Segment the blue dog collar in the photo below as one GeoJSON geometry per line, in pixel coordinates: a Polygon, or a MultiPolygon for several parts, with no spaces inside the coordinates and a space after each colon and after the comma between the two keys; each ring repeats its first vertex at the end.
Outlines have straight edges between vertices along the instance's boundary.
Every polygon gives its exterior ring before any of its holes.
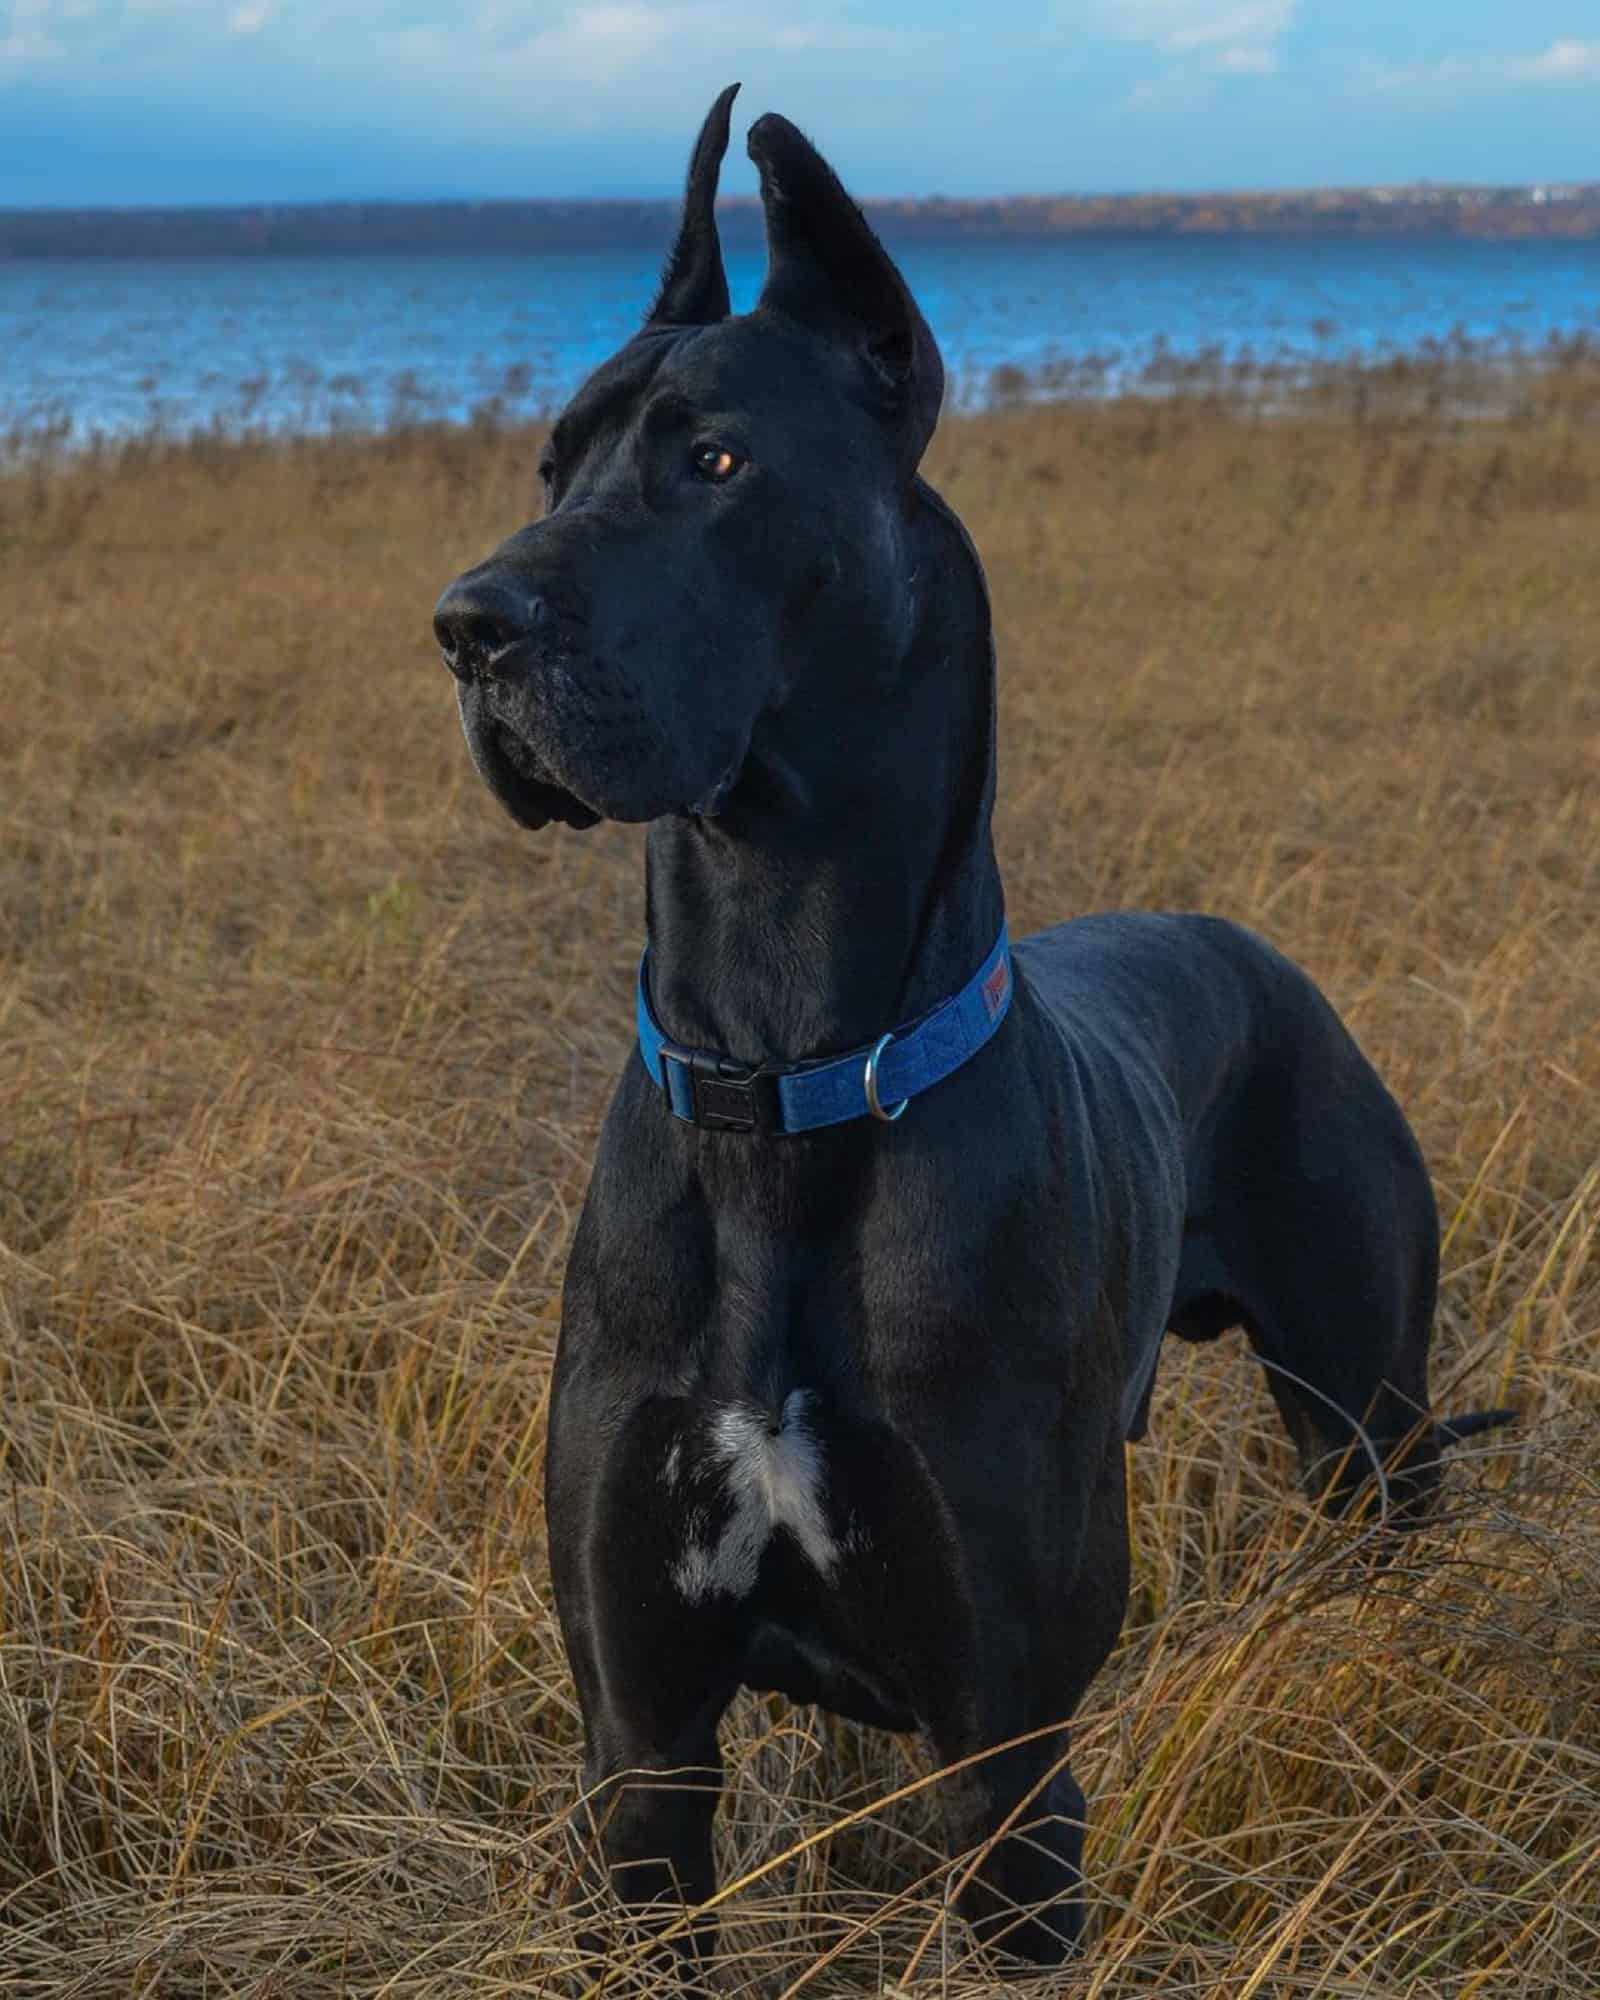
{"type": "Polygon", "coordinates": [[[686,1047],[668,1038],[657,1021],[649,997],[648,950],[640,960],[636,1004],[638,1045],[647,1071],[679,1120],[717,1131],[764,1131],[779,1136],[809,1131],[870,1115],[888,1123],[899,1117],[907,1102],[955,1072],[995,1034],[1009,1009],[1013,985],[1007,930],[1003,922],[996,945],[964,988],[915,1021],[841,1056],[787,1065],[745,1065],[714,1051],[686,1047]]]}

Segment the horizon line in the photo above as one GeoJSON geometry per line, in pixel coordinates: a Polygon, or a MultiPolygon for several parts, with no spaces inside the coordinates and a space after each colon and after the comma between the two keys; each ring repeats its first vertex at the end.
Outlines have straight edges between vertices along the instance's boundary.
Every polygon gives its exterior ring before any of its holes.
{"type": "MultiPolygon", "coordinates": [[[[1523,180],[1466,181],[1425,177],[1394,181],[1337,181],[1253,186],[1021,189],[1000,193],[974,194],[937,190],[921,193],[869,194],[855,197],[862,207],[905,205],[991,207],[1017,202],[1268,200],[1336,195],[1355,196],[1402,195],[1426,191],[1446,195],[1514,195],[1556,189],[1572,197],[1600,194],[1600,179],[1546,177],[1523,180]]],[[[385,207],[616,207],[679,208],[682,195],[603,193],[576,195],[384,194],[281,197],[270,195],[230,201],[84,202],[0,203],[0,215],[67,214],[122,215],[190,213],[236,214],[261,209],[292,210],[385,207]]],[[[760,209],[758,193],[730,193],[717,196],[716,208],[731,211],[760,209]]]]}

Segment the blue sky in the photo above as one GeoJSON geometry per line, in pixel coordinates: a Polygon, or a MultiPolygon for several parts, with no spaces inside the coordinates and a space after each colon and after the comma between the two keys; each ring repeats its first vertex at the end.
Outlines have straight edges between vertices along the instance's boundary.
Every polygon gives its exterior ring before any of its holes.
{"type": "MultiPolygon", "coordinates": [[[[806,127],[860,194],[1263,187],[1415,180],[1600,179],[1600,0],[1155,0],[736,0],[340,0],[0,0],[0,205],[289,200],[356,196],[658,194],[676,192],[692,131],[718,86],[741,78],[743,119],[776,107],[806,127]]],[[[726,185],[754,186],[741,154],[726,185]]]]}

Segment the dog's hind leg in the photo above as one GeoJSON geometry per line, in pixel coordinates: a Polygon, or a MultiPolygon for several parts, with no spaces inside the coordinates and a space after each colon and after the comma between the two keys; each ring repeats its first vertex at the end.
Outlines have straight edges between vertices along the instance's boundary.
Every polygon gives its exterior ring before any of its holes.
{"type": "Polygon", "coordinates": [[[1386,1517],[1401,1523],[1419,1517],[1437,1485],[1442,1437],[1430,1414],[1426,1367],[1437,1293],[1439,1230],[1431,1185],[1417,1146],[1398,1108],[1347,1037],[1329,1069],[1270,1070],[1257,1079],[1207,1173],[1207,1200],[1186,1238],[1169,1325],[1189,1338],[1206,1338],[1230,1323],[1244,1326],[1267,1373],[1269,1389],[1301,1458],[1303,1486],[1338,1511],[1368,1492],[1386,1517]]]}

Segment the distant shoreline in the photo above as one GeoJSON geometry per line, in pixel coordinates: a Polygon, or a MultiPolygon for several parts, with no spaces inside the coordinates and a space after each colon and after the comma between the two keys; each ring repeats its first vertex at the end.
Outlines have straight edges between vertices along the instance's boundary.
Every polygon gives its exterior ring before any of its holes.
{"type": "MultiPolygon", "coordinates": [[[[1230,362],[1219,354],[1160,357],[1120,382],[1094,364],[1062,359],[1027,368],[1001,363],[969,394],[951,393],[944,413],[948,419],[971,418],[1061,402],[1100,404],[1182,402],[1274,419],[1342,420],[1406,426],[1552,419],[1593,424],[1600,415],[1600,340],[1581,331],[1528,351],[1457,341],[1426,342],[1413,351],[1379,357],[1230,362]]],[[[549,412],[491,398],[465,416],[438,417],[423,407],[399,405],[387,415],[304,427],[250,419],[169,426],[157,420],[138,430],[78,435],[61,409],[40,423],[0,421],[0,480],[28,465],[64,465],[87,454],[254,447],[317,449],[417,433],[474,429],[486,435],[541,431],[549,423],[549,412]]]]}
{"type": "MultiPolygon", "coordinates": [[[[93,257],[244,256],[663,247],[670,238],[678,207],[671,201],[354,201],[187,208],[0,209],[0,260],[93,257]]],[[[1011,240],[1116,234],[1161,237],[1233,235],[1414,236],[1588,240],[1600,238],[1600,182],[1493,187],[1435,185],[1286,192],[881,200],[864,203],[869,218],[890,242],[1011,240]]],[[[760,241],[762,217],[755,198],[732,198],[719,206],[719,221],[730,248],[760,241]]]]}

